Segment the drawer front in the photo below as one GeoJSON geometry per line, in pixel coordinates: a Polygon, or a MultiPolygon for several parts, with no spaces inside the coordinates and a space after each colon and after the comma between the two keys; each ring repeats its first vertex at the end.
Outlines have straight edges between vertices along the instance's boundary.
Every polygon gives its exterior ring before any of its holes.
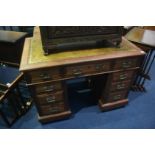
{"type": "Polygon", "coordinates": [[[54,105],[43,105],[39,107],[39,115],[48,115],[57,113],[64,112],[66,109],[67,111],[65,104],[62,102],[58,102],[54,105]]]}
{"type": "Polygon", "coordinates": [[[132,79],[132,78],[134,75],[135,71],[131,70],[132,71],[126,71],[113,73],[112,76],[112,81],[116,82],[117,81],[123,81],[128,79],[132,79]]]}
{"type": "Polygon", "coordinates": [[[116,60],[115,62],[114,69],[125,69],[137,67],[139,66],[139,59],[137,58],[126,58],[124,59],[116,60]]]}
{"type": "Polygon", "coordinates": [[[109,90],[112,91],[117,91],[125,89],[129,89],[131,82],[131,80],[127,80],[129,81],[114,82],[112,82],[110,87],[109,90]]]}
{"type": "Polygon", "coordinates": [[[40,94],[38,93],[43,93],[54,92],[58,91],[62,89],[62,85],[61,82],[51,82],[49,83],[41,84],[33,86],[33,87],[35,91],[35,93],[40,94]]]}
{"type": "Polygon", "coordinates": [[[28,75],[30,79],[30,82],[34,83],[37,82],[42,82],[50,80],[58,79],[62,77],[61,76],[59,70],[60,69],[44,69],[42,70],[38,70],[29,72],[28,75]]]}
{"type": "Polygon", "coordinates": [[[127,98],[126,97],[127,92],[125,91],[121,91],[117,92],[112,92],[107,95],[105,99],[106,99],[106,102],[111,102],[123,99],[127,98]]]}
{"type": "Polygon", "coordinates": [[[63,100],[64,100],[64,95],[62,91],[59,92],[51,94],[50,93],[39,95],[37,95],[36,100],[37,98],[37,103],[40,105],[50,105],[57,104],[55,103],[63,100]]]}
{"type": "Polygon", "coordinates": [[[77,65],[66,67],[66,75],[64,76],[69,77],[74,77],[83,76],[89,74],[93,74],[103,72],[109,71],[111,67],[111,65],[110,61],[108,62],[102,62],[98,63],[90,64],[77,65]]]}

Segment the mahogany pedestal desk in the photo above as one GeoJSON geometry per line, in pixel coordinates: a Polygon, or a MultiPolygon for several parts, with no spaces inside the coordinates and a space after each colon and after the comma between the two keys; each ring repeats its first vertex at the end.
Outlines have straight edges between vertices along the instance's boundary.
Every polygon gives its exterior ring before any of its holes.
{"type": "Polygon", "coordinates": [[[36,104],[39,119],[42,123],[56,120],[65,118],[71,115],[71,111],[68,102],[67,86],[66,81],[70,79],[82,77],[93,77],[97,78],[99,76],[101,77],[106,75],[106,81],[101,78],[99,81],[93,82],[97,84],[93,86],[97,94],[99,92],[98,99],[98,105],[101,111],[110,110],[122,106],[126,105],[128,102],[128,94],[134,78],[137,71],[138,70],[142,60],[145,53],[124,38],[122,39],[122,43],[120,44],[120,48],[112,47],[93,49],[89,49],[73,51],[68,51],[52,54],[48,56],[43,55],[42,45],[40,37],[40,33],[38,28],[35,28],[33,38],[27,38],[24,46],[22,58],[20,66],[20,71],[24,72],[29,87],[36,104]],[[101,89],[97,90],[100,85],[101,89]]]}

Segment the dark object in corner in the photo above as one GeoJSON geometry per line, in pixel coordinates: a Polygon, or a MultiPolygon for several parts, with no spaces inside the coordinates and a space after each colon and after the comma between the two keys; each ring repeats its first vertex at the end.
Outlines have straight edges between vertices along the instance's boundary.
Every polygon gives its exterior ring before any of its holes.
{"type": "Polygon", "coordinates": [[[151,78],[149,74],[150,70],[155,59],[155,55],[154,51],[155,47],[155,31],[153,31],[153,29],[155,30],[155,27],[151,26],[144,26],[144,28],[136,27],[135,27],[131,30],[125,35],[126,39],[127,39],[132,42],[137,46],[142,49],[142,50],[146,52],[145,58],[144,59],[141,65],[141,67],[132,87],[133,92],[134,91],[138,91],[145,92],[146,90],[144,85],[146,80],[151,80],[151,78]]]}
{"type": "Polygon", "coordinates": [[[24,41],[27,34],[28,33],[22,32],[8,31],[0,30],[0,60],[1,62],[5,62],[11,64],[15,66],[19,66],[22,52],[23,48],[24,41]]]}
{"type": "Polygon", "coordinates": [[[115,46],[118,46],[120,44],[121,40],[123,27],[119,26],[40,26],[41,38],[44,51],[44,54],[47,55],[50,53],[65,50],[79,49],[86,48],[92,48],[103,45],[105,40],[108,41],[112,42],[115,46]]]}
{"type": "Polygon", "coordinates": [[[0,104],[0,124],[4,122],[5,122],[8,127],[10,127],[22,116],[27,113],[29,109],[30,109],[32,104],[32,100],[28,91],[28,89],[24,80],[24,74],[19,72],[18,68],[10,66],[11,65],[5,64],[4,64],[0,62],[0,104]]]}

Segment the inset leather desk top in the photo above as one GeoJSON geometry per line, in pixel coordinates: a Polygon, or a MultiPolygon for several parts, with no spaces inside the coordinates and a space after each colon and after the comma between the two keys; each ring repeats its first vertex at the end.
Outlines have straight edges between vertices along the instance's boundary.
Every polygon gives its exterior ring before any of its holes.
{"type": "Polygon", "coordinates": [[[99,60],[110,59],[114,58],[127,57],[135,55],[140,55],[144,54],[144,52],[124,38],[122,40],[122,44],[121,42],[120,48],[116,47],[111,47],[92,49],[88,49],[72,51],[67,51],[56,53],[51,54],[47,56],[44,55],[43,52],[41,40],[40,35],[39,27],[35,27],[34,34],[33,38],[28,38],[26,39],[21,62],[20,69],[21,71],[30,70],[41,68],[52,67],[64,65],[73,64],[83,62],[87,62],[99,60]]]}

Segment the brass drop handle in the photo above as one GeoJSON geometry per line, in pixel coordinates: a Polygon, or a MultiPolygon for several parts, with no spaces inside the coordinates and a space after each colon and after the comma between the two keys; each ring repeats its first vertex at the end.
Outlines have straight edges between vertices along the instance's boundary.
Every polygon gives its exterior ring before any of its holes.
{"type": "Polygon", "coordinates": [[[97,64],[96,66],[96,70],[102,70],[104,67],[104,65],[102,64],[97,64]]]}
{"type": "Polygon", "coordinates": [[[55,108],[51,108],[51,112],[59,112],[61,110],[57,107],[53,107],[55,108]]]}
{"type": "Polygon", "coordinates": [[[45,92],[49,92],[54,90],[54,85],[50,85],[52,86],[46,86],[43,88],[45,92]]]}
{"type": "Polygon", "coordinates": [[[75,72],[73,74],[76,76],[78,76],[82,74],[83,73],[79,70],[81,69],[74,69],[73,71],[75,72]]]}
{"type": "Polygon", "coordinates": [[[40,77],[43,79],[49,79],[50,77],[51,76],[47,73],[44,73],[40,74],[40,77]]]}
{"type": "Polygon", "coordinates": [[[57,109],[51,109],[51,112],[57,112],[59,110],[57,109]]]}
{"type": "Polygon", "coordinates": [[[132,62],[131,64],[131,61],[124,61],[122,64],[123,69],[124,68],[127,68],[131,66],[132,62]]]}
{"type": "Polygon", "coordinates": [[[121,89],[125,88],[125,84],[118,84],[117,87],[117,89],[121,89]]]}
{"type": "Polygon", "coordinates": [[[78,71],[80,72],[74,72],[74,76],[75,74],[77,76],[82,74],[82,72],[78,71]]]}
{"type": "Polygon", "coordinates": [[[47,103],[54,103],[56,100],[55,96],[50,97],[46,98],[47,103]]]}
{"type": "Polygon", "coordinates": [[[121,98],[121,97],[120,93],[119,95],[115,95],[113,98],[115,99],[113,100],[117,100],[121,98]]]}
{"type": "Polygon", "coordinates": [[[120,74],[120,80],[123,80],[127,78],[127,74],[120,74]]]}

